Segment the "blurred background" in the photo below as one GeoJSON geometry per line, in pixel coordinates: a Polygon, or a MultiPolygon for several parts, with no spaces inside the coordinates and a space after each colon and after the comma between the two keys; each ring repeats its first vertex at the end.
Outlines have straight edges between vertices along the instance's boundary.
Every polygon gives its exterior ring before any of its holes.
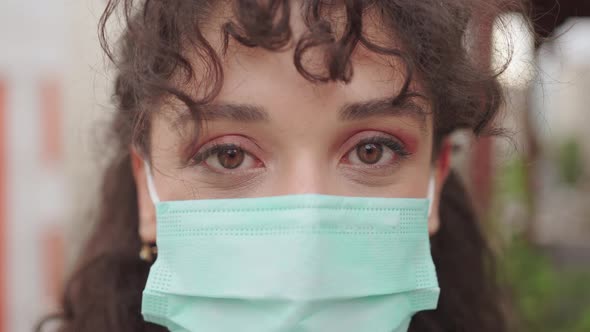
{"type": "MultiPolygon", "coordinates": [[[[590,74],[590,0],[534,0],[533,14],[536,33],[543,38],[535,38],[525,27],[522,18],[510,13],[510,6],[498,17],[481,16],[475,25],[483,43],[474,47],[480,60],[496,67],[510,57],[514,61],[501,77],[508,99],[501,118],[502,125],[510,131],[508,136],[475,140],[468,135],[459,133],[454,138],[456,149],[454,163],[475,198],[483,227],[493,240],[493,245],[500,258],[500,276],[511,304],[506,306],[516,324],[515,331],[590,332],[590,74]],[[514,46],[514,53],[506,52],[506,42],[514,46]]],[[[97,23],[105,0],[0,0],[0,332],[31,332],[38,318],[57,308],[62,285],[91,226],[90,220],[104,161],[101,154],[101,132],[113,111],[109,101],[111,70],[100,49],[96,34],[97,23]]]]}

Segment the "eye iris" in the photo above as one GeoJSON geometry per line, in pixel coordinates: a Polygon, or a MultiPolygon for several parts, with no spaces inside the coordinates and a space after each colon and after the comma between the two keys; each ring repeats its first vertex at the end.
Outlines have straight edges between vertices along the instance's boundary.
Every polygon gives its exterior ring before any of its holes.
{"type": "Polygon", "coordinates": [[[217,157],[220,165],[227,169],[234,169],[238,167],[243,163],[245,156],[244,151],[238,148],[228,148],[219,152],[217,157]]]}
{"type": "Polygon", "coordinates": [[[357,155],[360,161],[367,164],[374,164],[378,162],[381,158],[383,153],[383,148],[380,144],[370,143],[366,143],[368,144],[363,144],[357,147],[357,155]]]}

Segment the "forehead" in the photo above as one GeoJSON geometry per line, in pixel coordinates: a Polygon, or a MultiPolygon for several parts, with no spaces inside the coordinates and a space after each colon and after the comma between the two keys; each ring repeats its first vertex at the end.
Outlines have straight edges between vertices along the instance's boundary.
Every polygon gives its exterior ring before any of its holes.
{"type": "MultiPolygon", "coordinates": [[[[406,75],[404,63],[397,57],[379,54],[369,50],[359,43],[349,59],[353,69],[352,79],[348,82],[314,83],[303,77],[294,64],[296,42],[309,31],[302,17],[302,12],[299,6],[293,6],[289,23],[293,33],[292,41],[285,49],[278,51],[271,51],[258,47],[246,47],[230,37],[226,49],[224,45],[223,25],[228,22],[234,20],[230,11],[221,6],[211,14],[202,27],[203,36],[211,45],[218,55],[223,72],[223,79],[219,93],[214,97],[213,104],[253,105],[262,108],[274,118],[311,120],[327,114],[335,120],[347,105],[368,101],[383,100],[397,96],[405,81],[406,75]]],[[[363,35],[372,42],[380,46],[403,51],[402,45],[398,42],[394,32],[386,28],[377,15],[367,9],[363,24],[363,35]]],[[[326,72],[325,49],[318,47],[306,51],[302,62],[307,71],[321,73],[326,72]]],[[[210,63],[203,61],[200,52],[189,52],[185,55],[191,62],[197,77],[211,70],[210,63]]],[[[337,38],[341,35],[346,19],[345,13],[340,9],[336,8],[327,13],[337,38]]],[[[202,77],[193,82],[197,84],[181,87],[192,97],[198,99],[202,97],[202,84],[208,84],[207,80],[202,77]]],[[[424,95],[416,75],[412,76],[410,91],[424,95]]],[[[427,99],[417,99],[419,109],[429,112],[432,108],[427,99]]]]}
{"type": "MultiPolygon", "coordinates": [[[[397,57],[378,54],[367,49],[360,42],[356,46],[350,60],[353,70],[352,80],[347,84],[339,83],[321,84],[313,83],[303,77],[294,64],[296,43],[310,31],[304,22],[302,6],[299,1],[292,1],[289,22],[292,32],[291,42],[282,51],[269,51],[259,47],[246,47],[230,37],[224,53],[224,43],[223,24],[235,20],[230,5],[225,1],[215,9],[204,24],[202,30],[205,38],[219,54],[224,75],[223,87],[218,99],[222,100],[236,98],[240,99],[281,95],[280,90],[288,90],[292,94],[297,93],[299,98],[309,99],[318,96],[334,95],[344,98],[343,102],[352,100],[371,99],[396,96],[405,80],[405,64],[397,57]]],[[[403,50],[403,46],[398,40],[393,30],[387,27],[372,8],[365,10],[362,24],[363,36],[375,44],[390,49],[403,50]]],[[[327,72],[326,55],[326,47],[313,47],[302,53],[302,64],[307,71],[316,74],[323,74],[327,72]]],[[[330,6],[329,10],[322,10],[322,18],[329,20],[336,39],[341,38],[347,19],[344,7],[330,6]]],[[[195,72],[207,72],[209,64],[194,59],[195,72]]],[[[416,75],[411,88],[417,92],[421,88],[416,75]]]]}

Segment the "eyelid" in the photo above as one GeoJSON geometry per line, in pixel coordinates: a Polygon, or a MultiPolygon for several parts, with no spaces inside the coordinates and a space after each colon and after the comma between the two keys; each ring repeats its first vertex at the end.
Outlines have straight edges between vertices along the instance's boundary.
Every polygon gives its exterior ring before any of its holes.
{"type": "Polygon", "coordinates": [[[403,157],[411,154],[406,150],[404,145],[398,140],[393,139],[381,136],[375,136],[363,139],[358,142],[353,149],[355,149],[359,146],[364,144],[368,144],[372,143],[381,144],[398,154],[398,157],[403,157]]]}
{"type": "Polygon", "coordinates": [[[196,165],[195,158],[200,162],[202,162],[213,154],[218,150],[225,147],[236,147],[242,150],[247,154],[255,159],[262,160],[261,156],[262,152],[258,144],[248,137],[240,135],[222,135],[224,136],[219,136],[210,140],[196,148],[196,152],[190,154],[187,161],[187,164],[192,165],[196,165]]]}
{"type": "Polygon", "coordinates": [[[206,160],[211,156],[219,152],[220,151],[224,148],[237,148],[243,151],[248,154],[247,150],[244,149],[240,146],[236,144],[215,144],[201,152],[201,148],[195,155],[191,157],[191,161],[195,164],[199,164],[205,161],[206,160]]]}
{"type": "Polygon", "coordinates": [[[348,140],[346,145],[350,146],[343,155],[341,155],[338,163],[346,169],[355,169],[358,171],[365,171],[383,169],[390,169],[397,166],[405,160],[411,157],[412,153],[401,140],[390,134],[378,131],[365,131],[355,135],[348,140]],[[359,146],[370,143],[379,144],[390,150],[393,155],[393,162],[386,164],[358,164],[354,163],[351,157],[357,150],[359,146]],[[359,136],[363,138],[358,139],[359,136]]]}
{"type": "Polygon", "coordinates": [[[343,157],[353,149],[355,149],[359,144],[366,143],[380,143],[382,144],[388,141],[398,142],[404,153],[409,155],[411,152],[407,147],[403,140],[391,134],[382,131],[376,130],[364,130],[366,131],[361,131],[349,137],[342,146],[340,154],[343,157]]]}

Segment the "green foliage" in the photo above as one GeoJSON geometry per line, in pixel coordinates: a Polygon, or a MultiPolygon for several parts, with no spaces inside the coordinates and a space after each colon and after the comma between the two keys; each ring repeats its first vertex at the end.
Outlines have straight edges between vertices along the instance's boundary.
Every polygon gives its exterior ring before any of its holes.
{"type": "Polygon", "coordinates": [[[524,240],[518,238],[513,240],[504,254],[501,263],[504,281],[509,287],[515,316],[518,323],[518,332],[590,332],[590,271],[585,271],[566,269],[560,270],[555,267],[548,258],[524,240]]]}
{"type": "Polygon", "coordinates": [[[516,158],[507,162],[501,168],[495,183],[496,187],[496,195],[504,199],[516,200],[521,202],[525,202],[527,198],[527,185],[526,181],[527,173],[527,168],[523,158],[516,158]]]}
{"type": "MultiPolygon", "coordinates": [[[[539,248],[529,242],[520,234],[507,241],[508,245],[500,257],[499,266],[503,283],[507,287],[511,302],[512,316],[516,321],[515,332],[590,332],[590,264],[582,267],[574,268],[559,267],[539,248]]],[[[490,222],[496,229],[488,227],[489,232],[501,234],[518,234],[526,231],[514,227],[520,221],[525,223],[532,222],[530,216],[522,215],[517,218],[523,218],[510,225],[497,222],[503,216],[501,212],[508,205],[522,205],[524,211],[530,212],[531,204],[535,193],[528,192],[527,179],[529,169],[522,155],[506,162],[499,170],[495,179],[494,206],[489,215],[490,222]],[[503,226],[513,227],[507,232],[499,228],[503,226]]],[[[565,185],[574,186],[579,183],[584,171],[580,146],[576,141],[571,140],[560,146],[553,160],[556,164],[560,177],[565,185]]]]}
{"type": "Polygon", "coordinates": [[[583,175],[583,170],[584,168],[582,154],[580,146],[576,140],[568,140],[559,148],[558,155],[558,163],[559,171],[562,181],[569,185],[575,185],[583,175]]]}

